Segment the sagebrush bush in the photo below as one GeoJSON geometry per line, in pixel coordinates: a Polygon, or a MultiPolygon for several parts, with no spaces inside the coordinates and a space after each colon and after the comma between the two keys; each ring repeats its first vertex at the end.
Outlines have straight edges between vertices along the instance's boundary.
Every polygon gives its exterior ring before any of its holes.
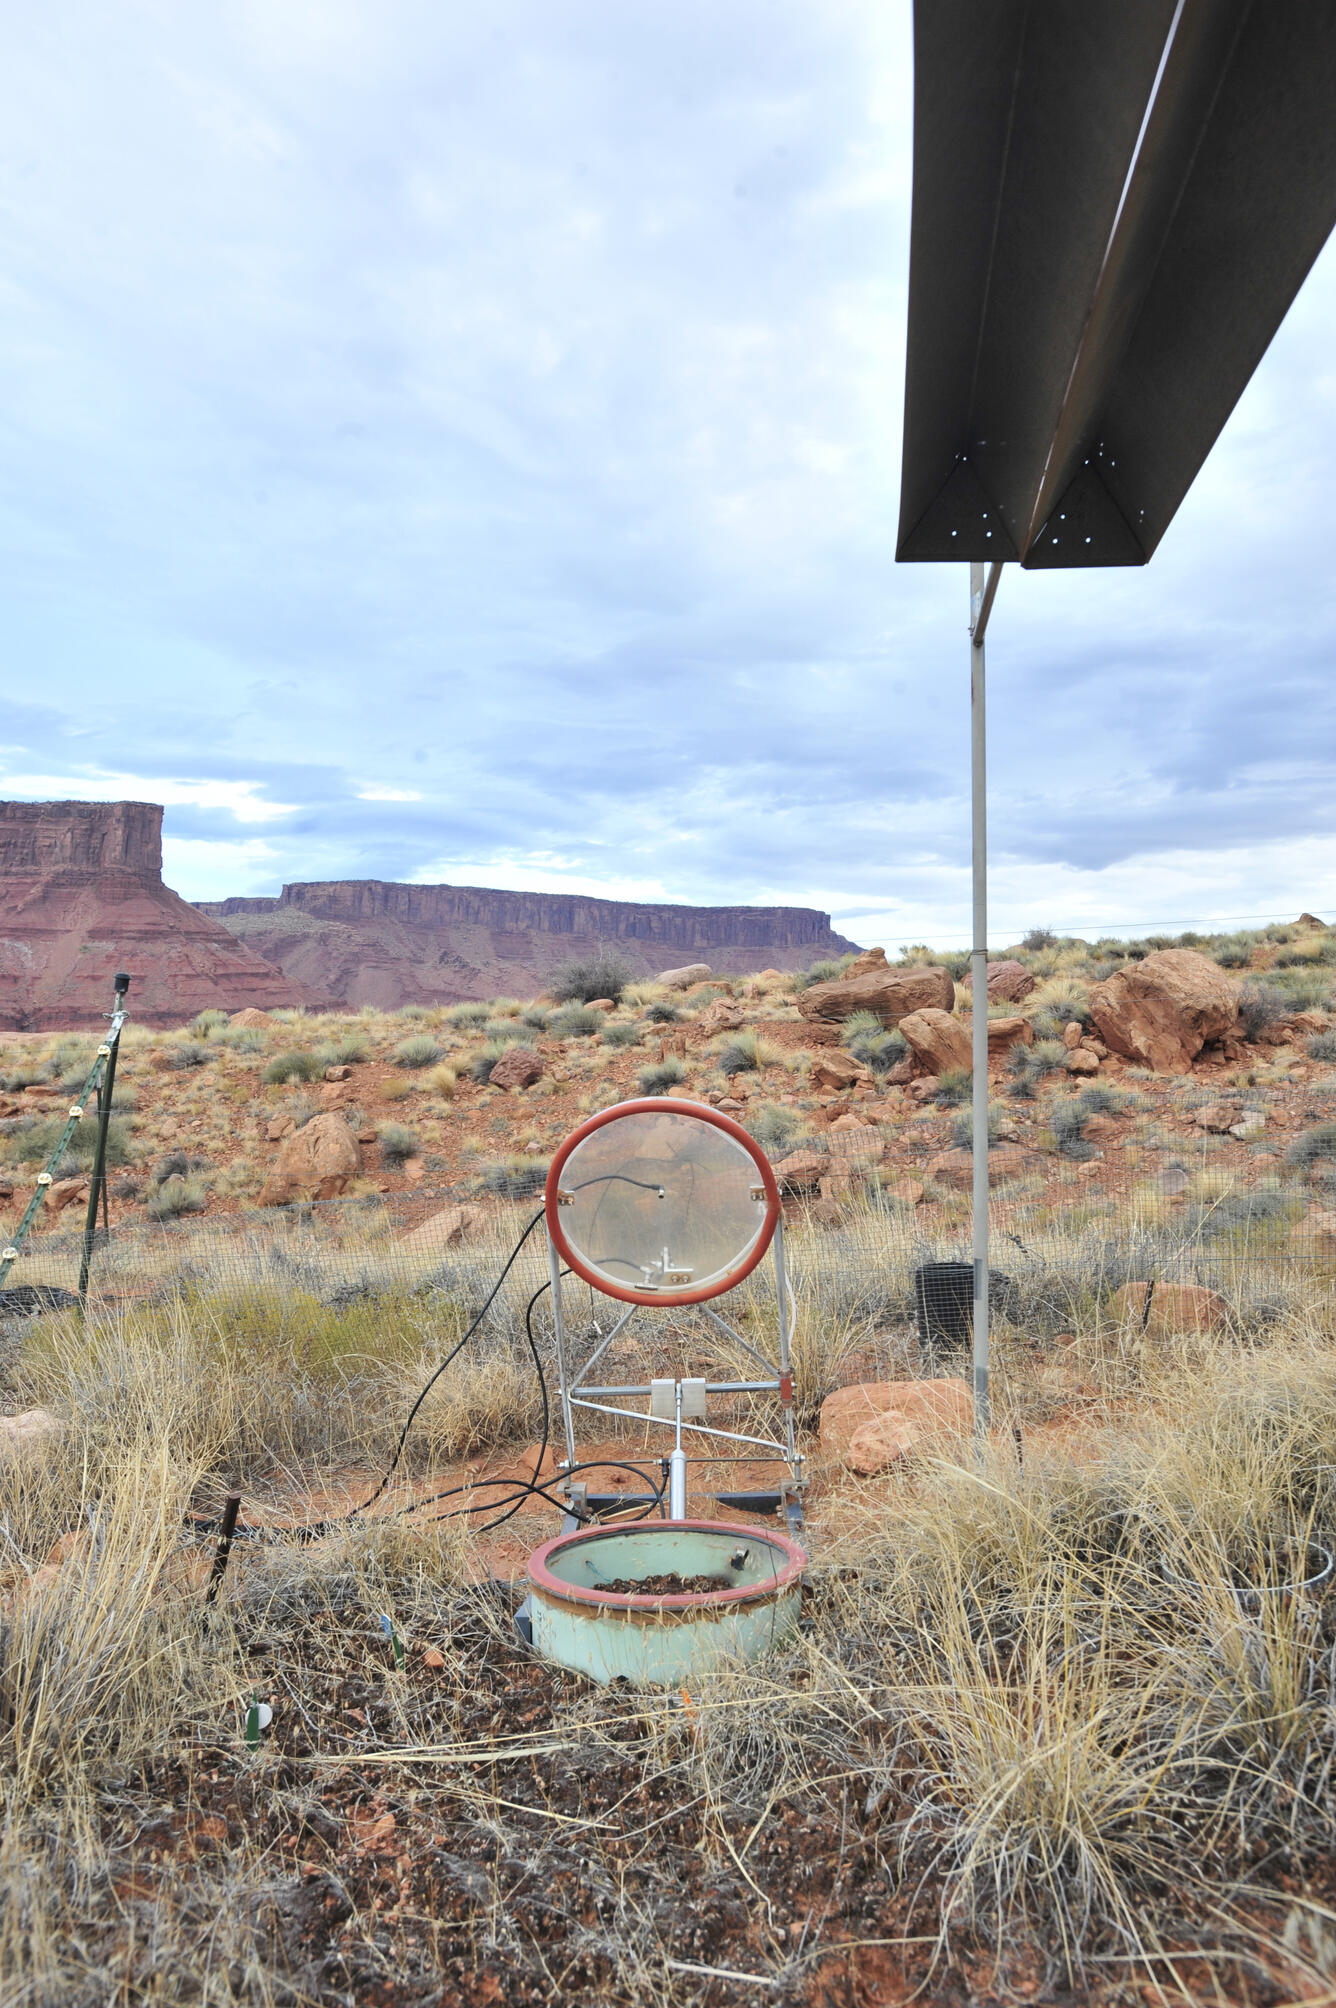
{"type": "Polygon", "coordinates": [[[145,1203],[145,1211],[150,1219],[163,1220],[205,1211],[208,1203],[207,1189],[200,1179],[174,1173],[152,1187],[145,1203]]]}
{"type": "Polygon", "coordinates": [[[596,998],[609,998],[617,1003],[633,975],[625,959],[614,953],[604,951],[592,957],[570,959],[558,967],[548,985],[549,992],[561,1002],[587,1003],[596,998]]]}
{"type": "Polygon", "coordinates": [[[686,1069],[681,1060],[671,1056],[658,1063],[641,1070],[637,1078],[639,1090],[642,1094],[651,1096],[664,1094],[670,1087],[681,1084],[686,1078],[686,1069]]]}
{"type": "Polygon", "coordinates": [[[725,1043],[716,1056],[716,1063],[720,1072],[730,1078],[741,1072],[759,1071],[782,1062],[785,1056],[783,1051],[764,1039],[755,1028],[749,1028],[725,1043]]]}
{"type": "Polygon", "coordinates": [[[502,1017],[492,1017],[485,1022],[482,1028],[483,1037],[489,1043],[495,1042],[522,1043],[526,1042],[530,1028],[526,1028],[521,1019],[502,1017]]]}
{"type": "Polygon", "coordinates": [[[1293,1140],[1286,1151],[1286,1162],[1297,1168],[1307,1169],[1323,1160],[1336,1159],[1336,1122],[1325,1122],[1308,1129],[1293,1140]]]}
{"type": "Polygon", "coordinates": [[[166,1052],[166,1066],[172,1070],[187,1071],[213,1062],[217,1056],[215,1051],[202,1041],[192,1039],[170,1046],[166,1052]]]}
{"type": "Polygon", "coordinates": [[[795,989],[804,989],[820,983],[837,980],[855,959],[853,953],[838,959],[825,959],[814,962],[806,970],[796,973],[793,980],[795,989]]]}
{"type": "Polygon", "coordinates": [[[192,1022],[190,1030],[199,1038],[205,1038],[228,1024],[228,1014],[223,1010],[211,1007],[199,1012],[192,1022]]]}
{"type": "Polygon", "coordinates": [[[971,1071],[963,1069],[945,1069],[939,1077],[936,1100],[939,1107],[959,1106],[970,1101],[972,1097],[973,1077],[971,1071]]]}
{"type": "Polygon", "coordinates": [[[602,1035],[603,1043],[615,1049],[625,1049],[638,1045],[643,1035],[643,1027],[634,1023],[606,1024],[602,1035]]]}
{"type": "Polygon", "coordinates": [[[541,1033],[547,1031],[552,1013],[546,1008],[536,1004],[531,1004],[521,1014],[520,1022],[531,1030],[541,1033]]]}
{"type": "Polygon", "coordinates": [[[548,1164],[540,1158],[512,1156],[487,1166],[481,1173],[478,1181],[481,1190],[499,1197],[517,1200],[531,1198],[541,1192],[546,1180],[548,1164]]]}
{"type": "Polygon", "coordinates": [[[548,1029],[551,1036],[558,1039],[592,1036],[602,1030],[607,1021],[603,1012],[580,1005],[572,1005],[553,1014],[548,1029]]]}
{"type": "Polygon", "coordinates": [[[514,1042],[510,1040],[495,1040],[488,1043],[472,1055],[468,1063],[468,1069],[473,1079],[481,1084],[489,1083],[494,1066],[512,1047],[514,1042]]]}
{"type": "Polygon", "coordinates": [[[1308,1040],[1306,1049],[1309,1057],[1317,1061],[1331,1063],[1336,1062],[1336,1031],[1329,1031],[1314,1035],[1308,1040]]]}
{"type": "Polygon", "coordinates": [[[665,1025],[678,1023],[681,1015],[677,1007],[667,1000],[654,1000],[646,1005],[643,1012],[644,1019],[650,1024],[665,1025]]]}
{"type": "Polygon", "coordinates": [[[907,1042],[898,1028],[885,1028],[872,1012],[858,1012],[844,1023],[844,1044],[863,1065],[875,1074],[885,1074],[909,1054],[907,1042]]]}
{"type": "Polygon", "coordinates": [[[1034,953],[1056,947],[1058,938],[1053,930],[1043,927],[1033,927],[1022,937],[1020,945],[1025,952],[1034,953]]]}
{"type": "MultiPolygon", "coordinates": [[[[971,1109],[960,1109],[952,1121],[952,1141],[955,1147],[973,1150],[973,1114],[971,1109]]],[[[988,1110],[988,1133],[990,1144],[997,1141],[1006,1114],[1001,1105],[990,1103],[988,1110]]]]}
{"type": "Polygon", "coordinates": [[[386,1123],[379,1126],[377,1136],[384,1163],[389,1167],[398,1168],[409,1159],[419,1156],[421,1152],[419,1140],[413,1131],[404,1125],[396,1123],[386,1123]]]}
{"type": "Polygon", "coordinates": [[[330,1066],[360,1064],[367,1059],[369,1049],[363,1035],[353,1032],[323,1043],[315,1049],[315,1056],[322,1068],[330,1066]]]}
{"type": "Polygon", "coordinates": [[[749,1110],[745,1119],[745,1126],[758,1144],[772,1158],[784,1157],[790,1154],[804,1129],[805,1119],[801,1111],[778,1104],[763,1102],[749,1110]]]}
{"type": "Polygon", "coordinates": [[[467,1001],[451,1007],[446,1014],[447,1022],[453,1026],[463,1030],[475,1029],[483,1025],[492,1014],[490,1005],[482,1001],[467,1001]]]}
{"type": "Polygon", "coordinates": [[[1038,1038],[1032,1046],[1015,1045],[1006,1062],[1011,1079],[1009,1091],[1015,1099],[1034,1100],[1037,1084],[1053,1074],[1064,1070],[1067,1049],[1060,1040],[1038,1038]]]}
{"type": "Polygon", "coordinates": [[[1294,1003],[1289,993],[1274,984],[1255,980],[1246,982],[1241,987],[1239,998],[1239,1018],[1244,1037],[1250,1041],[1255,1041],[1267,1027],[1290,1015],[1294,1008],[1294,1003]]]}
{"type": "Polygon", "coordinates": [[[261,1073],[261,1081],[269,1085],[281,1085],[296,1081],[308,1082],[318,1079],[324,1071],[315,1052],[305,1051],[289,1051],[277,1055],[267,1062],[261,1073]]]}
{"type": "Polygon", "coordinates": [[[430,1034],[416,1034],[401,1042],[395,1049],[392,1057],[395,1065],[408,1070],[418,1070],[432,1065],[443,1057],[442,1049],[430,1034]]]}
{"type": "MultiPolygon", "coordinates": [[[[44,1165],[56,1147],[65,1126],[66,1116],[62,1114],[42,1119],[20,1118],[14,1126],[0,1135],[0,1162],[15,1164],[30,1160],[44,1165]]],[[[62,1165],[73,1170],[85,1169],[93,1164],[98,1127],[92,1107],[75,1131],[62,1157],[62,1165]]],[[[118,1166],[133,1162],[134,1155],[129,1118],[113,1114],[108,1125],[107,1164],[118,1166]]]]}

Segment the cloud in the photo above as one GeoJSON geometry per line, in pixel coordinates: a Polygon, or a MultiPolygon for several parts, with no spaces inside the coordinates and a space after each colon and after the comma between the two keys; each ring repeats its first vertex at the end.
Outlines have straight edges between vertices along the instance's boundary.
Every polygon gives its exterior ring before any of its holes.
{"type": "MultiPolygon", "coordinates": [[[[82,6],[78,34],[39,8],[11,24],[0,93],[8,141],[0,207],[0,645],[16,703],[6,711],[10,792],[160,799],[182,891],[203,894],[235,860],[242,892],[303,878],[460,876],[541,887],[659,887],[673,901],[809,903],[946,935],[968,930],[968,678],[963,567],[895,567],[912,101],[907,0],[615,9],[598,0],[446,10],[418,0],[180,10],[129,0],[113,14],[82,6]],[[239,827],[264,830],[264,855],[232,852],[239,827]]],[[[1336,432],[1330,341],[1336,261],[1326,252],[1148,570],[1006,577],[990,632],[990,804],[998,896],[1036,921],[1087,892],[1102,914],[1205,901],[1253,855],[1270,903],[1319,902],[1336,784],[1325,492],[1336,432]]]]}

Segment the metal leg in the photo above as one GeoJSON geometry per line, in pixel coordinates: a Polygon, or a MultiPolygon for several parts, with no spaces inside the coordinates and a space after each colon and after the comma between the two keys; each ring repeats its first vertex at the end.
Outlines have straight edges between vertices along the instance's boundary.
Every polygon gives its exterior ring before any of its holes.
{"type": "Polygon", "coordinates": [[[989,1211],[986,752],[985,627],[1001,571],[995,564],[986,578],[983,562],[972,562],[970,569],[972,833],[973,914],[972,946],[973,1290],[973,1380],[976,1434],[982,1436],[989,1422],[989,1211]]]}
{"type": "Polygon", "coordinates": [[[783,1224],[780,1220],[776,1225],[773,1239],[779,1336],[780,1395],[785,1418],[786,1444],[790,1466],[797,1477],[792,1358],[793,1303],[788,1283],[785,1259],[783,1224]]]}
{"type": "Polygon", "coordinates": [[[560,1256],[549,1234],[548,1245],[553,1317],[559,1388],[567,1467],[574,1467],[576,1456],[564,1319],[560,1256]]]}

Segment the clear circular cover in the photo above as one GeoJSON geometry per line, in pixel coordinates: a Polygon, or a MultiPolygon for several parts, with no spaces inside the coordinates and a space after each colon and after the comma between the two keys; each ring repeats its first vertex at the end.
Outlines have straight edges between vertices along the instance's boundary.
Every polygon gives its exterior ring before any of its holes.
{"type": "Polygon", "coordinates": [[[753,1254],[768,1226],[767,1199],[758,1165],[743,1144],[708,1121],[684,1112],[636,1111],[607,1122],[575,1145],[559,1171],[559,1227],[574,1256],[593,1275],[622,1290],[704,1293],[724,1287],[753,1254]]]}

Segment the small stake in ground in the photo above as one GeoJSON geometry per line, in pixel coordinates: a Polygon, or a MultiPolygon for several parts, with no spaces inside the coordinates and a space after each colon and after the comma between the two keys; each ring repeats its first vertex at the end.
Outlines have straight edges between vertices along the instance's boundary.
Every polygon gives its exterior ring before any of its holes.
{"type": "Polygon", "coordinates": [[[381,1614],[380,1623],[382,1633],[391,1646],[393,1652],[396,1668],[402,1672],[405,1665],[405,1657],[403,1645],[395,1629],[389,1614],[381,1614]]]}
{"type": "Polygon", "coordinates": [[[260,1701],[256,1695],[252,1693],[246,1713],[245,1722],[245,1735],[247,1746],[253,1750],[259,1747],[261,1733],[272,1723],[272,1709],[269,1704],[260,1701]]]}

